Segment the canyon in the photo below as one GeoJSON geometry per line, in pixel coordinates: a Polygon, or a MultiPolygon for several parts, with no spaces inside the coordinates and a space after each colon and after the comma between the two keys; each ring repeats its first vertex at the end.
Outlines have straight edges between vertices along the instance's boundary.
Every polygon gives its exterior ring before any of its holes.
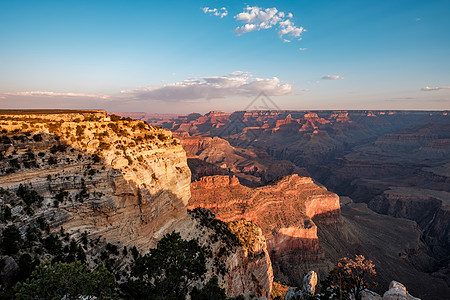
{"type": "MultiPolygon", "coordinates": [[[[450,126],[448,112],[399,111],[245,111],[230,113],[215,111],[205,114],[176,115],[124,114],[122,118],[99,111],[0,111],[0,229],[6,233],[12,225],[17,226],[25,240],[30,232],[39,231],[45,242],[61,235],[63,246],[68,247],[72,241],[85,241],[86,264],[94,268],[108,250],[113,257],[106,262],[122,273],[133,259],[127,248],[143,253],[154,247],[165,234],[175,231],[184,239],[196,239],[208,252],[206,281],[218,274],[218,284],[225,289],[227,296],[269,297],[274,279],[295,286],[301,286],[303,276],[313,269],[322,281],[336,262],[342,257],[363,254],[377,265],[378,294],[388,290],[392,279],[404,283],[414,295],[426,299],[445,299],[450,292],[449,272],[450,126]],[[112,250],[124,248],[124,255],[112,250]]],[[[10,254],[1,253],[4,266],[1,277],[14,272],[25,250],[10,254]]],[[[33,253],[41,244],[29,241],[27,253],[33,253]]],[[[55,257],[47,246],[41,256],[55,257]]]]}
{"type": "MultiPolygon", "coordinates": [[[[154,124],[169,129],[180,139],[186,150],[196,162],[189,167],[195,172],[193,187],[206,183],[202,176],[226,175],[236,176],[242,185],[253,189],[290,175],[309,176],[341,197],[343,207],[340,221],[331,226],[314,220],[322,256],[318,255],[314,260],[293,261],[287,258],[285,266],[302,265],[303,270],[316,268],[325,269],[327,259],[331,260],[347,253],[360,253],[365,251],[381,264],[388,275],[381,280],[386,290],[392,275],[405,283],[417,295],[427,297],[422,284],[426,281],[437,286],[433,298],[444,299],[449,290],[449,227],[448,202],[450,198],[449,174],[450,148],[450,119],[447,111],[240,111],[232,113],[213,111],[204,115],[194,114],[161,120],[153,120],[154,124]],[[380,232],[385,232],[385,238],[389,238],[397,248],[386,247],[386,251],[369,242],[371,236],[375,241],[380,232]],[[377,220],[373,224],[385,224],[385,226],[367,226],[358,221],[365,218],[377,220]],[[273,159],[281,161],[282,174],[273,170],[273,159]],[[366,247],[367,242],[377,248],[375,252],[366,247]],[[413,280],[419,275],[425,279],[420,283],[413,280]],[[406,266],[396,269],[391,266],[398,264],[406,266]],[[408,270],[419,271],[412,277],[408,270]],[[330,238],[336,234],[340,239],[330,238]],[[404,234],[398,235],[397,229],[404,234]]],[[[206,190],[201,201],[202,205],[209,207],[219,216],[225,214],[224,219],[233,214],[242,215],[236,206],[234,214],[227,210],[231,207],[214,207],[214,197],[208,197],[206,190]]],[[[283,260],[272,259],[276,276],[280,276],[283,260]]],[[[289,277],[291,283],[298,283],[298,275],[289,277]]],[[[268,232],[268,245],[274,240],[268,232]]],[[[238,199],[230,193],[230,199],[238,199]]],[[[284,211],[289,216],[290,210],[284,211]]]]}

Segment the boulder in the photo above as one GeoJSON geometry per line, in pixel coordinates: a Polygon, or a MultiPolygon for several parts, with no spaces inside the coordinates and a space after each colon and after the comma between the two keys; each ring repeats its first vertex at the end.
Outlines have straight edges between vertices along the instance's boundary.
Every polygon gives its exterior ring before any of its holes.
{"type": "Polygon", "coordinates": [[[389,286],[389,290],[385,292],[382,299],[385,300],[419,300],[421,299],[412,296],[407,292],[406,287],[402,284],[396,281],[392,281],[389,286]]]}
{"type": "Polygon", "coordinates": [[[313,295],[315,294],[315,288],[318,281],[317,274],[315,271],[309,271],[311,272],[307,273],[303,279],[303,292],[308,294],[313,295]]]}

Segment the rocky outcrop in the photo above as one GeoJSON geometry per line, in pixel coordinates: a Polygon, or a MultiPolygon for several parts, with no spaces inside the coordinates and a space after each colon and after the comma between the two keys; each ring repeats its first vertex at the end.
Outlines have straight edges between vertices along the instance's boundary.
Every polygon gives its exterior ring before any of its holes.
{"type": "Polygon", "coordinates": [[[242,183],[248,186],[259,186],[275,180],[287,175],[295,174],[308,175],[305,170],[296,166],[292,162],[276,160],[268,155],[266,152],[253,149],[247,149],[231,146],[229,142],[218,137],[186,137],[180,136],[181,143],[187,154],[188,159],[188,163],[192,173],[192,180],[197,180],[204,176],[221,175],[232,175],[237,176],[242,183]]]}
{"type": "Polygon", "coordinates": [[[421,299],[412,296],[407,292],[406,287],[402,284],[396,281],[392,281],[389,286],[389,290],[385,292],[383,296],[383,300],[419,300],[421,299]]]}
{"type": "MultiPolygon", "coordinates": [[[[225,288],[228,296],[249,295],[269,296],[272,280],[272,272],[263,237],[259,236],[259,249],[251,253],[234,238],[235,242],[230,242],[232,234],[226,225],[211,227],[217,221],[213,215],[205,217],[209,222],[203,222],[194,214],[188,214],[186,206],[190,197],[190,171],[187,165],[186,154],[179,142],[169,131],[151,126],[143,122],[112,117],[103,112],[63,112],[0,114],[0,198],[2,223],[1,230],[12,224],[21,230],[23,235],[39,224],[48,224],[48,231],[43,237],[61,235],[68,240],[86,240],[87,263],[94,267],[106,244],[121,256],[117,249],[137,247],[140,252],[147,252],[167,233],[178,230],[184,238],[198,238],[206,248],[211,250],[208,266],[209,277],[219,273],[219,284],[225,288]],[[6,219],[4,211],[9,211],[10,216],[6,219]]],[[[119,266],[128,260],[124,253],[122,261],[114,260],[114,264],[119,266]]],[[[18,257],[11,260],[5,257],[8,266],[14,266],[18,257]]]]}
{"type": "Polygon", "coordinates": [[[310,271],[304,276],[302,289],[296,288],[298,287],[291,287],[287,292],[284,298],[284,300],[295,300],[308,299],[314,296],[315,294],[315,288],[318,281],[317,275],[314,271],[310,271]]]}
{"type": "Polygon", "coordinates": [[[214,215],[211,211],[204,209],[196,209],[189,212],[187,216],[176,221],[169,230],[173,229],[179,232],[184,239],[197,239],[205,248],[210,249],[212,255],[207,262],[207,267],[208,271],[205,282],[209,280],[212,276],[218,276],[220,285],[224,287],[228,297],[236,297],[242,294],[247,300],[254,296],[263,297],[269,297],[272,288],[273,276],[271,262],[268,254],[264,236],[263,236],[260,228],[253,223],[245,221],[232,222],[228,224],[216,219],[214,215]]]}
{"type": "Polygon", "coordinates": [[[219,219],[226,221],[234,221],[242,219],[251,220],[260,226],[267,241],[267,247],[273,263],[275,273],[278,277],[297,283],[298,278],[305,272],[301,267],[299,262],[303,260],[322,260],[324,256],[317,237],[317,226],[313,220],[330,224],[340,223],[340,216],[339,197],[313,182],[311,178],[291,175],[271,185],[255,188],[251,188],[240,185],[236,177],[220,176],[204,177],[197,181],[192,183],[191,188],[192,196],[189,203],[190,208],[202,207],[212,210],[219,219]],[[292,267],[287,269],[283,266],[288,263],[293,263],[292,267]]]}
{"type": "Polygon", "coordinates": [[[113,242],[119,242],[124,245],[134,245],[143,251],[155,246],[162,229],[172,222],[186,214],[186,205],[190,196],[190,172],[186,162],[185,153],[178,141],[172,138],[171,132],[151,127],[139,121],[111,121],[107,115],[75,113],[72,117],[70,114],[40,115],[4,116],[0,129],[10,133],[3,136],[3,147],[7,146],[3,153],[3,159],[0,168],[3,172],[0,187],[4,189],[15,190],[20,184],[29,186],[43,197],[43,206],[35,211],[36,217],[41,216],[54,220],[54,227],[64,226],[67,231],[74,234],[86,231],[92,236],[101,236],[113,242]],[[55,208],[54,197],[62,191],[68,195],[55,208]]]}
{"type": "Polygon", "coordinates": [[[308,272],[303,279],[303,292],[307,294],[314,295],[315,293],[315,286],[316,286],[318,281],[317,277],[317,273],[313,271],[308,272]]]}
{"type": "MultiPolygon", "coordinates": [[[[212,118],[198,115],[188,119],[173,120],[170,127],[182,135],[189,129],[188,135],[215,137],[219,136],[229,142],[231,146],[263,150],[274,158],[288,160],[300,167],[306,167],[311,176],[340,195],[350,196],[355,202],[364,202],[379,212],[416,221],[419,225],[416,230],[407,229],[410,233],[419,232],[432,251],[432,256],[443,264],[437,265],[433,260],[426,259],[418,264],[412,262],[409,267],[435,274],[441,278],[448,273],[448,223],[447,194],[450,190],[449,155],[449,112],[404,111],[247,111],[233,113],[228,116],[222,115],[220,120],[215,123],[212,118]]],[[[419,288],[426,280],[419,282],[407,282],[411,289],[423,294],[424,289],[419,288]]],[[[409,258],[415,257],[417,249],[411,252],[401,250],[409,258]]],[[[349,248],[353,250],[360,248],[360,244],[355,238],[355,244],[349,248]]],[[[401,276],[410,277],[405,266],[401,276]]],[[[331,247],[340,249],[339,240],[331,247]]],[[[385,253],[389,258],[393,256],[385,253]]]]}
{"type": "MultiPolygon", "coordinates": [[[[358,254],[362,254],[373,261],[377,274],[376,279],[378,286],[373,290],[381,295],[389,288],[389,283],[394,279],[398,280],[405,284],[413,294],[425,299],[445,299],[450,290],[444,278],[429,274],[434,267],[436,262],[422,238],[420,229],[416,222],[401,218],[378,214],[369,209],[365,203],[349,203],[341,207],[343,226],[337,226],[318,223],[318,234],[321,245],[326,257],[332,267],[340,258],[358,254]]],[[[319,275],[319,279],[328,276],[321,269],[315,268],[319,275]]]]}

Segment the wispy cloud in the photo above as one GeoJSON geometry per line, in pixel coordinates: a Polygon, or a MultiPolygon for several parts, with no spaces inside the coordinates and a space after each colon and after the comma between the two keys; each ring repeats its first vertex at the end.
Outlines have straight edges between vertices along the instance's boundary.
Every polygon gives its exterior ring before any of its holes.
{"type": "Polygon", "coordinates": [[[224,76],[198,77],[160,86],[152,86],[120,91],[119,93],[107,95],[95,94],[73,93],[66,93],[42,91],[33,91],[9,93],[0,94],[0,99],[12,100],[16,98],[21,99],[48,99],[48,101],[63,100],[75,103],[79,101],[97,103],[107,101],[112,102],[156,100],[172,102],[187,101],[222,98],[230,96],[255,96],[262,92],[269,96],[285,95],[291,93],[291,84],[287,83],[282,83],[277,77],[267,78],[261,78],[253,76],[250,72],[236,71],[228,75],[224,76]]]}
{"type": "Polygon", "coordinates": [[[244,25],[237,27],[235,31],[238,36],[250,32],[273,28],[275,27],[280,37],[284,42],[291,41],[287,38],[294,38],[301,39],[301,34],[306,30],[301,26],[299,27],[295,26],[292,13],[287,13],[277,10],[275,7],[271,8],[261,8],[257,6],[247,6],[244,11],[236,15],[234,18],[239,21],[244,23],[244,25]]]}
{"type": "Polygon", "coordinates": [[[273,96],[289,94],[291,91],[291,85],[287,83],[281,83],[279,79],[275,77],[271,78],[262,78],[254,77],[248,72],[237,71],[225,76],[203,77],[184,80],[184,81],[157,87],[146,87],[137,89],[121,91],[121,96],[138,100],[151,100],[178,101],[198,99],[206,99],[223,98],[229,96],[254,96],[264,91],[267,95],[273,96]]]}
{"type": "Polygon", "coordinates": [[[308,49],[306,48],[299,48],[300,51],[306,51],[308,49]]]}
{"type": "Polygon", "coordinates": [[[421,88],[421,91],[434,91],[445,90],[450,89],[450,87],[431,87],[427,86],[423,88],[421,88]]]}
{"type": "Polygon", "coordinates": [[[228,15],[228,12],[226,8],[224,7],[223,7],[219,9],[215,8],[203,7],[202,9],[205,14],[208,14],[216,16],[220,16],[220,18],[222,18],[228,15]]]}
{"type": "Polygon", "coordinates": [[[47,97],[78,98],[89,98],[104,99],[108,99],[111,97],[108,95],[91,94],[79,93],[62,93],[58,92],[40,91],[28,91],[26,92],[4,93],[0,95],[1,98],[5,98],[9,96],[11,97],[18,96],[28,96],[47,97]]]}
{"type": "Polygon", "coordinates": [[[342,79],[344,78],[340,75],[325,75],[327,76],[323,76],[322,79],[325,80],[333,80],[342,79]]]}

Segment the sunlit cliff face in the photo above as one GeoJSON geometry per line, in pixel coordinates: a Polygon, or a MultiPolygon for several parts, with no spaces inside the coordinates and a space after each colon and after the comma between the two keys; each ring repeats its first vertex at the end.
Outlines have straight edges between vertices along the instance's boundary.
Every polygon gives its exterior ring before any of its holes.
{"type": "Polygon", "coordinates": [[[0,115],[0,130],[3,134],[0,150],[4,158],[0,167],[2,178],[1,187],[15,188],[20,184],[32,184],[34,189],[39,189],[45,198],[42,210],[49,208],[57,213],[64,209],[63,218],[69,227],[84,226],[97,234],[121,240],[126,244],[130,242],[138,246],[148,248],[156,243],[160,229],[186,214],[186,207],[190,194],[190,172],[186,162],[186,156],[177,139],[173,138],[171,132],[151,126],[141,121],[113,119],[103,112],[83,113],[72,113],[0,115]],[[83,203],[90,203],[76,208],[70,201],[60,204],[58,209],[52,207],[54,189],[67,191],[73,200],[79,194],[79,190],[83,190],[83,203]],[[93,211],[89,206],[96,207],[93,211]]]}

